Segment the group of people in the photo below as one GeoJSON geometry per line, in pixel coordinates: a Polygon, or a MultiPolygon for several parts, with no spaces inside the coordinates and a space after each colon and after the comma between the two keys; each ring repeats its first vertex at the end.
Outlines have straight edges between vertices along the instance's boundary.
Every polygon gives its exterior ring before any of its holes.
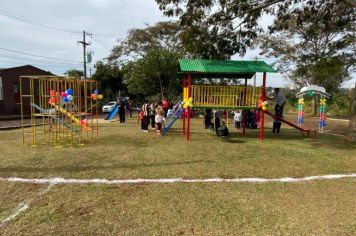
{"type": "MultiPolygon", "coordinates": [[[[146,100],[140,109],[138,119],[141,123],[141,128],[144,132],[148,132],[150,124],[152,130],[155,130],[158,135],[162,134],[165,120],[167,116],[170,105],[169,100],[165,99],[156,103],[146,100]]],[[[205,128],[214,129],[218,137],[225,137],[229,135],[229,131],[225,121],[227,118],[227,112],[218,110],[206,109],[204,117],[204,124],[205,128]],[[212,121],[214,116],[214,124],[212,121]]],[[[244,126],[247,128],[258,128],[260,121],[260,111],[256,109],[257,110],[237,110],[233,112],[234,127],[237,132],[244,126]]],[[[283,116],[284,107],[286,103],[286,99],[282,92],[277,88],[274,89],[275,95],[274,99],[276,103],[275,108],[275,119],[273,125],[273,133],[279,133],[281,125],[281,119],[283,116]]],[[[131,104],[133,103],[131,101],[119,100],[118,103],[120,123],[125,123],[125,113],[127,108],[131,118],[132,117],[131,104]]]]}
{"type": "Polygon", "coordinates": [[[229,131],[225,121],[226,117],[226,113],[222,113],[222,112],[218,110],[206,109],[204,117],[204,123],[205,129],[214,129],[218,137],[226,137],[229,135],[229,131]],[[212,123],[213,115],[214,117],[214,123],[212,123]],[[225,120],[224,118],[225,116],[225,120]]]}
{"type": "Polygon", "coordinates": [[[155,130],[158,135],[162,135],[165,119],[167,116],[168,111],[170,107],[169,101],[166,99],[162,100],[164,101],[159,101],[158,103],[150,102],[146,100],[140,109],[138,118],[141,123],[141,128],[144,132],[148,132],[150,124],[152,130],[155,130]]]}
{"type": "MultiPolygon", "coordinates": [[[[204,117],[204,125],[206,129],[210,128],[215,130],[217,136],[221,137],[225,137],[229,135],[229,131],[225,121],[227,117],[227,112],[225,111],[214,110],[210,109],[206,109],[204,117]],[[214,123],[211,122],[214,115],[214,123]]],[[[234,123],[234,127],[237,132],[243,127],[243,125],[247,128],[251,128],[255,129],[260,127],[260,111],[257,109],[253,110],[237,110],[232,112],[233,116],[234,123]]],[[[279,133],[281,125],[281,120],[280,120],[283,116],[284,107],[286,103],[286,99],[283,93],[278,88],[274,88],[275,95],[274,99],[276,103],[275,108],[275,119],[273,123],[273,133],[279,133]]]]}

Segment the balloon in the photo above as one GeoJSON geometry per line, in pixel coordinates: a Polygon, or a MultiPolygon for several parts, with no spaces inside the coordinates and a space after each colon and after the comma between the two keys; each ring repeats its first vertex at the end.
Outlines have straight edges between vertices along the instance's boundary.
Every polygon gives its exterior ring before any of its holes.
{"type": "Polygon", "coordinates": [[[96,97],[100,100],[103,99],[103,95],[101,94],[100,94],[96,97]]]}
{"type": "Polygon", "coordinates": [[[97,98],[97,95],[95,94],[91,94],[91,98],[94,100],[98,99],[97,98]]]}
{"type": "Polygon", "coordinates": [[[67,95],[67,97],[65,97],[69,100],[67,101],[72,101],[73,100],[73,96],[71,95],[67,95]]]}
{"type": "Polygon", "coordinates": [[[66,92],[62,92],[61,95],[62,97],[66,97],[67,95],[67,93],[66,92]]]}
{"type": "Polygon", "coordinates": [[[69,95],[73,95],[73,90],[70,88],[66,90],[66,93],[69,95]]]}
{"type": "Polygon", "coordinates": [[[98,95],[98,90],[96,88],[93,93],[97,95],[98,95]]]}
{"type": "Polygon", "coordinates": [[[63,100],[65,102],[69,102],[69,101],[68,97],[64,97],[63,100]]]}
{"type": "Polygon", "coordinates": [[[50,90],[50,94],[51,96],[55,96],[56,93],[55,90],[50,90]]]}
{"type": "Polygon", "coordinates": [[[187,109],[188,107],[192,108],[193,106],[192,100],[193,101],[192,97],[188,98],[190,99],[186,99],[182,102],[184,103],[183,108],[187,109]]]}
{"type": "Polygon", "coordinates": [[[83,126],[87,126],[88,124],[88,120],[87,119],[83,119],[82,121],[81,119],[81,123],[83,126]]]}
{"type": "Polygon", "coordinates": [[[56,101],[55,97],[51,97],[49,100],[50,105],[51,104],[56,102],[56,101]]]}

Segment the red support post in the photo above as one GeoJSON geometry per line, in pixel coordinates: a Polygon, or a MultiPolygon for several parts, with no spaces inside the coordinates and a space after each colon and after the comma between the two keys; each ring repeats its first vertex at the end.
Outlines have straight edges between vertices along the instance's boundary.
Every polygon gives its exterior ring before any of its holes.
{"type": "MultiPolygon", "coordinates": [[[[187,133],[186,140],[189,141],[190,137],[190,121],[191,111],[189,107],[187,109],[187,133]]],[[[191,73],[188,73],[188,98],[192,97],[191,96],[191,90],[192,78],[191,73]]]]}
{"type": "MultiPolygon", "coordinates": [[[[186,128],[185,121],[185,112],[183,112],[182,115],[182,134],[185,134],[186,132],[185,126],[186,128]]],[[[187,80],[185,75],[183,78],[183,101],[184,99],[184,90],[187,86],[187,80]]]]}
{"type": "MultiPolygon", "coordinates": [[[[243,132],[241,133],[245,134],[245,130],[247,125],[247,113],[246,111],[248,110],[244,110],[243,115],[243,132]]],[[[247,78],[245,78],[244,91],[243,101],[243,105],[246,106],[247,90],[247,78]]]]}
{"type": "MultiPolygon", "coordinates": [[[[261,119],[260,136],[260,140],[264,140],[264,122],[265,112],[263,109],[261,112],[261,119]]],[[[266,72],[263,72],[263,76],[262,93],[262,100],[265,101],[266,99],[266,72]]]]}

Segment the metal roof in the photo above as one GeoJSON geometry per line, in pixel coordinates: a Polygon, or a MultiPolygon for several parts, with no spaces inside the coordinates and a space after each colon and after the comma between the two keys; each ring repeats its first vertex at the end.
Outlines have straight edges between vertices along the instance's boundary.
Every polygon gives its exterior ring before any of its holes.
{"type": "Polygon", "coordinates": [[[237,61],[229,60],[231,61],[219,60],[200,60],[180,59],[179,61],[181,73],[187,73],[189,72],[195,75],[205,76],[212,77],[227,77],[244,78],[253,76],[257,72],[273,72],[271,73],[278,72],[264,61],[237,61]]]}

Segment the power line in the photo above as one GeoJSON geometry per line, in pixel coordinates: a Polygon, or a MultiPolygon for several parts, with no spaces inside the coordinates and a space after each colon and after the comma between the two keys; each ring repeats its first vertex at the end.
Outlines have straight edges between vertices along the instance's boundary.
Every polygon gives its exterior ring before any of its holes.
{"type": "MultiPolygon", "coordinates": [[[[42,62],[44,61],[37,61],[32,59],[16,57],[6,55],[2,54],[0,54],[0,57],[13,59],[20,60],[27,62],[43,63],[42,62]]],[[[79,63],[75,63],[57,62],[49,63],[45,62],[46,64],[51,65],[80,65],[79,63]]]]}
{"type": "MultiPolygon", "coordinates": [[[[47,67],[63,68],[63,66],[57,65],[48,65],[33,63],[33,65],[47,67]]],[[[4,61],[0,60],[0,62],[4,63],[13,64],[19,65],[23,65],[26,63],[12,62],[4,61]]]]}
{"type": "MultiPolygon", "coordinates": [[[[37,26],[44,27],[48,29],[67,32],[70,33],[81,34],[82,32],[78,30],[70,28],[67,27],[53,22],[51,22],[47,19],[43,18],[29,16],[19,12],[1,7],[0,8],[0,15],[3,15],[19,21],[23,22],[37,26]]],[[[111,47],[109,46],[102,40],[97,36],[92,34],[88,34],[96,43],[109,52],[111,52],[111,47]]]]}
{"type": "Polygon", "coordinates": [[[91,37],[93,40],[94,41],[99,45],[109,52],[111,52],[111,50],[105,43],[101,41],[96,37],[93,36],[91,37]]]}
{"type": "Polygon", "coordinates": [[[71,33],[75,33],[77,34],[82,32],[74,29],[73,29],[54,23],[51,22],[47,19],[29,16],[23,14],[18,12],[0,7],[0,14],[11,18],[20,21],[30,24],[38,26],[41,26],[49,29],[63,31],[71,33]]]}
{"type": "Polygon", "coordinates": [[[49,57],[33,54],[19,51],[9,49],[1,48],[0,46],[0,50],[2,50],[16,53],[30,56],[41,58],[47,59],[60,61],[67,62],[78,63],[82,64],[82,62],[78,61],[64,59],[49,57]]]}

